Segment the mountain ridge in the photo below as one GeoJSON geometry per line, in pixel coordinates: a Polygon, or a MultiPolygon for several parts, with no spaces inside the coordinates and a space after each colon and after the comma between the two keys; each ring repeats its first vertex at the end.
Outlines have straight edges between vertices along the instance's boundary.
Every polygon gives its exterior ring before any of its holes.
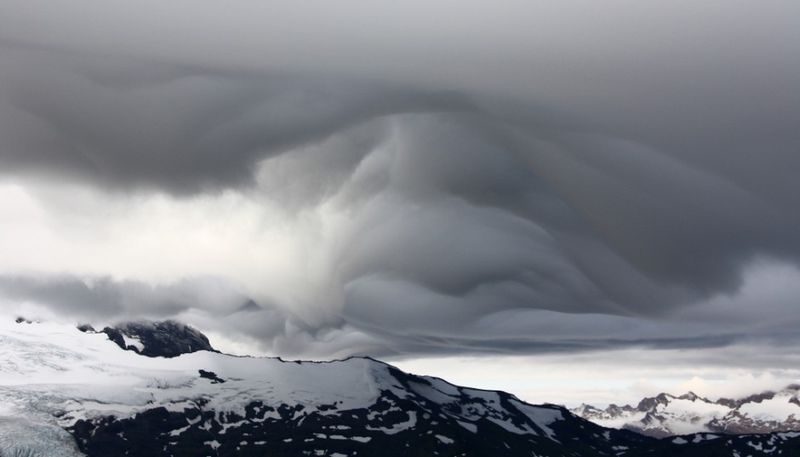
{"type": "Polygon", "coordinates": [[[748,434],[759,433],[792,432],[800,431],[800,385],[792,384],[785,388],[775,391],[769,390],[735,399],[729,398],[720,398],[715,401],[698,395],[691,391],[678,396],[663,392],[652,397],[643,398],[636,406],[611,404],[603,410],[586,404],[570,409],[572,413],[604,426],[630,430],[646,435],[660,438],[691,433],[748,434]]]}
{"type": "Polygon", "coordinates": [[[678,439],[654,439],[630,431],[605,428],[570,413],[567,409],[553,404],[530,405],[510,393],[457,386],[439,378],[414,375],[375,359],[360,357],[321,363],[262,358],[234,357],[211,351],[196,351],[171,358],[143,356],[136,351],[124,350],[104,333],[82,332],[74,327],[47,323],[0,323],[0,422],[16,435],[11,442],[0,440],[0,455],[51,456],[134,456],[253,455],[296,456],[300,455],[359,456],[452,456],[625,457],[683,455],[691,457],[713,455],[778,455],[755,450],[772,449],[789,452],[800,449],[800,433],[736,436],[696,435],[678,439]]]}

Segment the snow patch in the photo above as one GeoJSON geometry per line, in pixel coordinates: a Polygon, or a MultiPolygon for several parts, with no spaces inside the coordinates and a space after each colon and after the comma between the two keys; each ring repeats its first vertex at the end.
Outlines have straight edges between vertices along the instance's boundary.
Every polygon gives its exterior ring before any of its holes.
{"type": "Polygon", "coordinates": [[[435,436],[438,440],[444,444],[453,444],[455,441],[452,439],[448,437],[442,435],[436,434],[435,436]]]}
{"type": "Polygon", "coordinates": [[[141,353],[144,349],[144,345],[138,338],[133,336],[129,336],[123,333],[121,333],[122,338],[124,343],[126,347],[134,347],[137,351],[141,353]]]}

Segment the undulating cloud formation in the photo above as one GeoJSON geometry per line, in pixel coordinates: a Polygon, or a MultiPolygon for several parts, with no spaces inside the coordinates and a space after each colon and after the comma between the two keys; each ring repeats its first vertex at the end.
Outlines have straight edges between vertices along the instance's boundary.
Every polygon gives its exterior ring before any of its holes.
{"type": "MultiPolygon", "coordinates": [[[[662,2],[400,2],[232,2],[79,0],[67,2],[0,0],[0,301],[9,313],[38,313],[78,321],[179,317],[232,342],[274,354],[301,357],[559,353],[642,347],[665,351],[753,344],[774,348],[778,366],[798,345],[800,283],[800,114],[799,3],[790,1],[662,2]]],[[[760,366],[755,358],[728,362],[760,366]]]]}

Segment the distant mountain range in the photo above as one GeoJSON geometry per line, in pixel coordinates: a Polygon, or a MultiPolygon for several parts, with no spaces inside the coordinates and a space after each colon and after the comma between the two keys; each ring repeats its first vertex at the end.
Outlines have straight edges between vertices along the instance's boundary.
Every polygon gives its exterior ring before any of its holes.
{"type": "Polygon", "coordinates": [[[795,431],[800,431],[800,385],[791,385],[781,391],[769,391],[737,399],[722,398],[714,400],[698,396],[692,392],[678,396],[662,393],[654,397],[643,398],[636,406],[618,406],[613,404],[604,409],[599,409],[585,404],[571,410],[572,413],[603,426],[630,430],[650,436],[659,437],[705,432],[725,434],[752,434],[795,431]]]}
{"type": "Polygon", "coordinates": [[[37,323],[22,319],[0,321],[0,456],[49,457],[104,456],[368,456],[493,456],[580,457],[751,456],[800,455],[800,432],[749,435],[692,434],[661,439],[598,425],[555,405],[530,405],[507,393],[455,386],[439,378],[412,375],[368,357],[329,362],[289,362],[274,358],[233,357],[202,347],[206,339],[200,332],[178,323],[139,323],[108,327],[99,332],[88,326],[75,327],[50,323],[37,323]]]}

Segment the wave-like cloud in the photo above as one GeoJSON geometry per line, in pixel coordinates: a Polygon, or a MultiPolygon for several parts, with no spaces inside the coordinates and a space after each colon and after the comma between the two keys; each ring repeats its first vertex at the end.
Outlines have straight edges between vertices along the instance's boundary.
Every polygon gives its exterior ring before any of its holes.
{"type": "Polygon", "coordinates": [[[147,1],[136,5],[85,0],[67,5],[7,1],[0,4],[0,201],[1,293],[8,303],[36,304],[74,319],[187,316],[217,332],[241,331],[270,351],[285,354],[417,354],[431,352],[584,350],[633,344],[669,347],[717,345],[752,337],[796,336],[786,324],[793,281],[768,278],[797,278],[800,250],[797,172],[800,168],[800,62],[788,57],[800,39],[795,2],[777,2],[756,8],[746,2],[651,5],[617,1],[600,9],[589,2],[549,7],[522,2],[490,6],[476,2],[388,5],[352,1],[303,5],[241,1],[231,5],[147,1]],[[238,309],[252,299],[260,309],[238,309]]]}

